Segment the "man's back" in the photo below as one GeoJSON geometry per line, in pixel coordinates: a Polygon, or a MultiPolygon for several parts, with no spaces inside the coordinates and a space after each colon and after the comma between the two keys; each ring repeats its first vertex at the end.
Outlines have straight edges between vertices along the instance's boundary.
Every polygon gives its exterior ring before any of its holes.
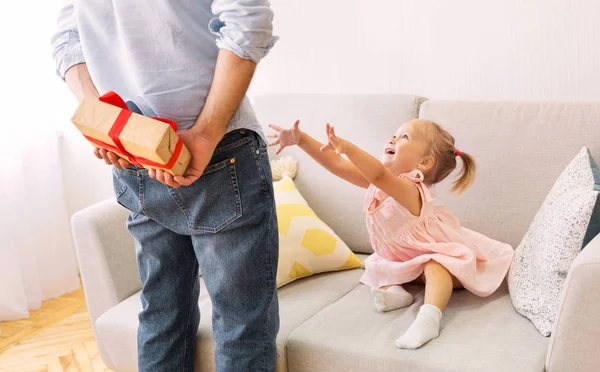
{"type": "MultiPolygon", "coordinates": [[[[81,41],[81,48],[93,81],[100,92],[114,91],[126,99],[135,102],[145,115],[162,117],[173,120],[184,130],[193,126],[202,109],[213,79],[215,64],[219,49],[215,41],[223,24],[218,18],[214,19],[211,26],[216,35],[209,30],[209,24],[215,16],[211,8],[214,2],[207,0],[166,0],[134,1],[74,0],[73,6],[64,8],[59,19],[63,33],[58,33],[53,40],[55,47],[62,41],[67,43],[69,38],[78,37],[81,41]]],[[[262,132],[248,101],[244,99],[237,113],[231,121],[229,131],[243,127],[262,132]]],[[[215,7],[234,11],[237,5],[235,1],[217,1],[215,7]]],[[[242,22],[237,25],[241,30],[245,27],[242,22]]]]}

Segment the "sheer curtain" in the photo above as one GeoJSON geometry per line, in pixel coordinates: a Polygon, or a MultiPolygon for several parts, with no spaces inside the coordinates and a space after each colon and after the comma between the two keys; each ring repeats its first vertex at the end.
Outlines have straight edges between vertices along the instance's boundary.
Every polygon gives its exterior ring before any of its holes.
{"type": "Polygon", "coordinates": [[[0,158],[0,321],[27,318],[30,310],[38,309],[42,301],[62,295],[79,287],[78,270],[70,230],[70,220],[65,197],[63,178],[66,171],[61,165],[59,153],[59,137],[63,129],[70,125],[69,118],[77,103],[70,96],[66,87],[55,74],[49,41],[61,1],[37,1],[29,2],[13,1],[0,4],[0,36],[2,40],[2,52],[0,56],[0,107],[1,111],[0,158]]]}

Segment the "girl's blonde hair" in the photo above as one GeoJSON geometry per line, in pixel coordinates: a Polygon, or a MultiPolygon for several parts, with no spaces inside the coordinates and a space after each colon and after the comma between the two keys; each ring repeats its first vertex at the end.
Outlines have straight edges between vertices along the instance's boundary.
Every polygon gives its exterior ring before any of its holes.
{"type": "Polygon", "coordinates": [[[453,192],[457,191],[459,195],[468,189],[474,181],[476,167],[474,159],[471,155],[458,150],[455,146],[455,141],[453,136],[443,128],[437,124],[430,121],[420,120],[415,121],[417,130],[421,135],[422,139],[428,142],[430,154],[435,159],[433,167],[429,170],[425,176],[425,183],[432,185],[439,183],[449,176],[457,166],[457,157],[460,157],[462,161],[462,167],[458,177],[454,182],[451,191],[453,192]]]}

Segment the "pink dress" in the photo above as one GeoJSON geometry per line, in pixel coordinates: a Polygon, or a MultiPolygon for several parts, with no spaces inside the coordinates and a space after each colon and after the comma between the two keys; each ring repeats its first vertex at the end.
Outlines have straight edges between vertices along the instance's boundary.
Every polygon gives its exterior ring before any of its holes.
{"type": "Polygon", "coordinates": [[[416,170],[399,176],[413,182],[420,192],[422,203],[421,215],[416,217],[394,199],[372,185],[368,189],[365,202],[365,209],[370,240],[375,252],[365,262],[366,270],[360,281],[369,286],[377,288],[389,285],[400,285],[417,279],[424,272],[424,264],[431,260],[437,261],[461,282],[465,288],[476,295],[484,297],[493,293],[502,282],[509,268],[514,252],[510,245],[496,241],[474,231],[461,227],[459,220],[443,206],[434,204],[428,189],[421,181],[424,177],[420,171],[416,170]]]}

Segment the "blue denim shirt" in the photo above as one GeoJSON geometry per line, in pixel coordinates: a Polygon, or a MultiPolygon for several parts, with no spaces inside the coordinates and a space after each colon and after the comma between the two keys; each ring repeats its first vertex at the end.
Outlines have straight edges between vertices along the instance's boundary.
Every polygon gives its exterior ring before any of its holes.
{"type": "MultiPolygon", "coordinates": [[[[242,58],[250,59],[257,63],[267,54],[277,39],[272,33],[273,14],[268,0],[112,0],[69,0],[59,13],[57,30],[52,38],[53,53],[56,63],[57,74],[63,78],[66,71],[75,64],[86,63],[93,81],[101,94],[111,90],[136,104],[145,115],[162,117],[173,120],[184,130],[193,126],[202,109],[212,81],[219,48],[227,49],[242,58]]],[[[241,128],[252,129],[262,134],[261,128],[246,96],[229,126],[228,131],[241,128]]]]}

